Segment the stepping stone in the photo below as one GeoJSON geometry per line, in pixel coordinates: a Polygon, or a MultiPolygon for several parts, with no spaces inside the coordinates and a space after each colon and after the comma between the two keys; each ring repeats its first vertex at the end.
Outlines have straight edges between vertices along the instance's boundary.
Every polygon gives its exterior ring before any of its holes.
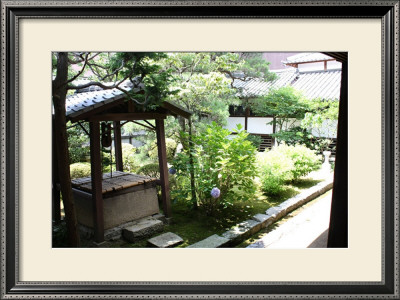
{"type": "Polygon", "coordinates": [[[123,236],[127,241],[131,242],[135,242],[141,240],[145,238],[153,235],[158,232],[162,231],[164,226],[162,221],[153,219],[144,219],[140,220],[136,223],[123,229],[123,236]]]}
{"type": "Polygon", "coordinates": [[[154,247],[163,248],[173,247],[183,243],[183,239],[174,233],[168,232],[155,237],[148,240],[148,244],[149,244],[154,247]]]}
{"type": "Polygon", "coordinates": [[[186,248],[217,248],[222,247],[228,244],[231,241],[228,239],[215,234],[203,240],[189,246],[186,248]]]}

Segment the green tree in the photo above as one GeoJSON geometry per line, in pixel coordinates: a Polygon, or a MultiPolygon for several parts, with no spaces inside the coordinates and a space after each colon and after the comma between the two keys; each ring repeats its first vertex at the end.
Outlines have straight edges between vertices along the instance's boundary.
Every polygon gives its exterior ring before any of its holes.
{"type": "Polygon", "coordinates": [[[315,133],[314,140],[316,140],[314,149],[315,148],[321,151],[327,150],[332,143],[333,139],[337,134],[337,125],[338,115],[339,101],[329,101],[321,99],[315,99],[310,102],[310,111],[306,113],[301,123],[301,127],[306,130],[311,130],[315,133]]]}
{"type": "MultiPolygon", "coordinates": [[[[273,73],[270,73],[268,67],[269,63],[262,59],[261,54],[250,53],[250,54],[226,52],[220,53],[206,53],[202,52],[198,53],[193,52],[189,53],[182,52],[180,53],[170,53],[164,61],[167,69],[171,70],[174,79],[171,88],[176,93],[171,96],[170,100],[195,113],[186,125],[185,119],[179,119],[180,132],[189,132],[188,135],[180,134],[178,138],[185,149],[189,149],[193,144],[192,137],[196,130],[205,128],[210,122],[215,121],[223,126],[228,114],[228,105],[234,103],[239,104],[240,100],[237,96],[237,90],[233,88],[233,80],[238,80],[247,81],[253,78],[262,78],[265,80],[271,80],[275,78],[273,73]]],[[[196,199],[195,186],[195,175],[192,167],[190,174],[191,180],[192,198],[196,199]]],[[[189,157],[189,164],[193,166],[193,159],[191,155],[189,157]]]]}
{"type": "Polygon", "coordinates": [[[296,90],[290,86],[287,86],[276,89],[272,89],[264,96],[253,99],[250,103],[251,108],[256,115],[265,116],[272,116],[273,120],[269,123],[273,125],[273,132],[278,141],[282,135],[282,139],[287,139],[299,137],[298,131],[301,134],[306,134],[300,130],[292,130],[296,127],[299,127],[299,123],[310,109],[310,103],[296,90]]]}

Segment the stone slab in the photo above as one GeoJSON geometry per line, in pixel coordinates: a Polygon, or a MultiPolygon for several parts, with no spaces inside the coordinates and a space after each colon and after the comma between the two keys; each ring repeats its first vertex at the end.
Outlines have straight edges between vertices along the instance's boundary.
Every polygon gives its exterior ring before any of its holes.
{"type": "Polygon", "coordinates": [[[254,220],[246,220],[237,226],[222,234],[222,238],[223,237],[231,241],[228,243],[231,245],[237,244],[244,240],[258,231],[262,228],[262,223],[258,221],[254,220]]]}
{"type": "Polygon", "coordinates": [[[261,222],[253,220],[247,220],[238,224],[239,227],[247,229],[249,231],[250,235],[255,233],[260,230],[262,226],[261,222]]]}
{"type": "Polygon", "coordinates": [[[151,246],[159,248],[167,248],[176,246],[182,243],[183,243],[183,239],[179,236],[173,233],[169,232],[168,232],[155,237],[148,240],[148,244],[151,246]]]}
{"type": "Polygon", "coordinates": [[[122,232],[123,236],[127,241],[131,242],[135,242],[141,240],[154,234],[162,231],[164,226],[162,221],[153,219],[143,219],[132,225],[130,226],[125,228],[122,232]]]}
{"type": "Polygon", "coordinates": [[[189,246],[186,248],[217,248],[227,246],[230,241],[229,239],[228,239],[215,234],[203,240],[189,246]]]}
{"type": "Polygon", "coordinates": [[[268,226],[273,223],[273,219],[272,217],[265,214],[257,214],[253,216],[253,220],[254,220],[261,223],[262,225],[261,227],[263,228],[268,226]]]}

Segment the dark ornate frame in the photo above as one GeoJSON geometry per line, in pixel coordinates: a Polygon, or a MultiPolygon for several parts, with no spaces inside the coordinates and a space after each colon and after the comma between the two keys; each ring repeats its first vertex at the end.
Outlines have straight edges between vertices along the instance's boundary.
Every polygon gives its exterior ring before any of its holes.
{"type": "Polygon", "coordinates": [[[20,1],[8,1],[1,1],[1,141],[1,182],[0,264],[1,272],[0,299],[56,299],[146,298],[181,298],[212,299],[239,298],[320,299],[324,298],[345,299],[399,299],[399,39],[399,0],[389,1],[350,0],[346,1],[325,0],[309,1],[234,1],[115,1],[111,2],[91,0],[61,1],[34,0],[20,1]],[[242,283],[224,282],[159,282],[155,283],[129,282],[120,283],[104,282],[20,282],[18,271],[18,100],[18,29],[19,21],[24,18],[87,18],[93,18],[351,18],[379,18],[382,23],[382,109],[383,113],[382,130],[382,169],[383,177],[382,181],[383,217],[382,228],[383,256],[382,260],[383,278],[381,282],[298,282],[242,283]]]}

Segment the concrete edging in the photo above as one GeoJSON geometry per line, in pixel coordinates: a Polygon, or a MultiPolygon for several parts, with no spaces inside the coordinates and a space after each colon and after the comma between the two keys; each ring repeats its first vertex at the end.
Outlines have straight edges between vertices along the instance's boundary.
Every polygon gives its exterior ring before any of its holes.
{"type": "Polygon", "coordinates": [[[269,226],[296,209],[332,189],[333,185],[333,178],[330,178],[322,182],[281,203],[279,206],[271,207],[263,214],[257,214],[249,220],[242,222],[233,228],[227,231],[220,236],[214,235],[187,247],[188,248],[214,248],[231,247],[237,245],[262,229],[269,226]],[[215,243],[216,238],[221,242],[215,243]],[[211,239],[214,243],[207,243],[211,239]]]}

